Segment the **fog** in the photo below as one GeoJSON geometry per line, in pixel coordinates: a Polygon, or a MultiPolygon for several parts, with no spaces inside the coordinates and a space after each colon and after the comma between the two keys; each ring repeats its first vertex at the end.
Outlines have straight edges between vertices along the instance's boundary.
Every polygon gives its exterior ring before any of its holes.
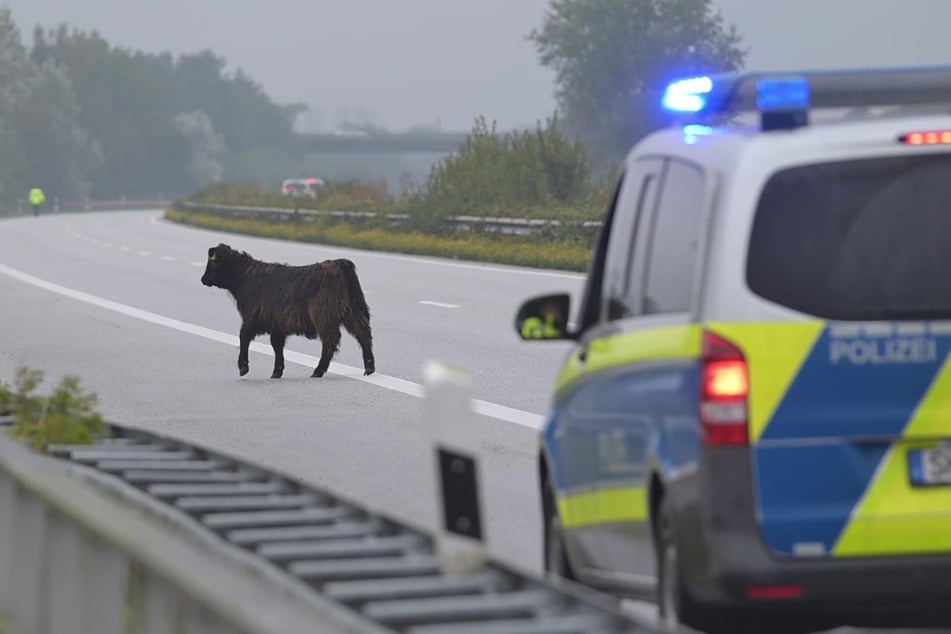
{"type": "MultiPolygon", "coordinates": [[[[438,125],[444,130],[467,131],[478,114],[498,121],[501,128],[530,125],[554,111],[553,74],[541,66],[527,34],[542,24],[549,0],[406,0],[390,3],[379,0],[273,0],[265,3],[248,0],[81,0],[11,0],[6,3],[29,43],[34,26],[54,27],[62,23],[85,30],[97,29],[111,44],[148,51],[194,52],[206,48],[227,59],[231,68],[243,68],[279,102],[307,102],[316,112],[301,121],[309,129],[328,129],[344,121],[375,124],[395,131],[416,125],[438,125]]],[[[776,68],[930,64],[951,62],[951,48],[945,26],[951,16],[951,4],[945,0],[718,0],[725,18],[736,25],[749,49],[747,67],[776,68]]]]}

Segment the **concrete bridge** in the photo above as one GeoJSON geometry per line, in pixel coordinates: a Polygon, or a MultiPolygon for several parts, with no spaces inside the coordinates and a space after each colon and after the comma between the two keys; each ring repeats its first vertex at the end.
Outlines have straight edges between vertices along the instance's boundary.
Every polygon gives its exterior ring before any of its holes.
{"type": "Polygon", "coordinates": [[[299,135],[308,153],[315,154],[342,153],[384,153],[405,154],[409,153],[448,154],[455,152],[468,136],[468,132],[446,132],[440,133],[350,134],[303,134],[299,135]]]}

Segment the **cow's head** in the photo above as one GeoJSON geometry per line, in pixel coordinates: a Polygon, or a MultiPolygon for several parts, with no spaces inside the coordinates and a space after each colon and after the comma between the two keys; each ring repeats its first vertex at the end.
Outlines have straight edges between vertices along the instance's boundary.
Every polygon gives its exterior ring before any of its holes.
{"type": "Polygon", "coordinates": [[[202,284],[225,289],[232,288],[239,273],[237,262],[237,253],[229,245],[220,244],[214,247],[209,248],[206,268],[201,280],[202,284]]]}

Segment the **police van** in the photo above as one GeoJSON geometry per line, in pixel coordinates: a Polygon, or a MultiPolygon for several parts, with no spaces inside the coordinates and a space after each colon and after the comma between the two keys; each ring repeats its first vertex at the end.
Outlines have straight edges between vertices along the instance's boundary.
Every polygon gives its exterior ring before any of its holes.
{"type": "Polygon", "coordinates": [[[682,79],[668,86],[662,105],[679,116],[676,125],[645,137],[626,157],[570,330],[571,295],[557,294],[528,299],[517,313],[515,327],[524,339],[573,341],[560,370],[538,452],[546,568],[556,574],[622,596],[656,599],[663,622],[712,632],[812,630],[840,625],[951,624],[951,173],[951,67],[920,68],[730,74],[682,79]]]}

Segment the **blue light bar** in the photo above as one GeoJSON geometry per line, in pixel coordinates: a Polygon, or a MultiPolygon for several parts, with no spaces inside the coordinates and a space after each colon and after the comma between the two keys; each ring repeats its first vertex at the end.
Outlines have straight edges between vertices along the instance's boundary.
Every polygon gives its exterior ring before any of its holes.
{"type": "Polygon", "coordinates": [[[690,77],[673,82],[667,87],[662,100],[663,109],[677,115],[678,124],[718,122],[743,113],[760,113],[766,129],[807,126],[810,109],[859,108],[878,106],[951,105],[951,65],[915,67],[763,72],[746,71],[690,77]]]}
{"type": "Polygon", "coordinates": [[[663,100],[663,107],[675,112],[696,113],[704,109],[706,105],[706,97],[714,88],[713,80],[709,77],[695,77],[677,81],[667,87],[663,100]]]}
{"type": "Polygon", "coordinates": [[[797,77],[793,78],[762,79],[757,82],[757,109],[762,112],[808,110],[810,106],[810,83],[804,78],[797,77]]]}

